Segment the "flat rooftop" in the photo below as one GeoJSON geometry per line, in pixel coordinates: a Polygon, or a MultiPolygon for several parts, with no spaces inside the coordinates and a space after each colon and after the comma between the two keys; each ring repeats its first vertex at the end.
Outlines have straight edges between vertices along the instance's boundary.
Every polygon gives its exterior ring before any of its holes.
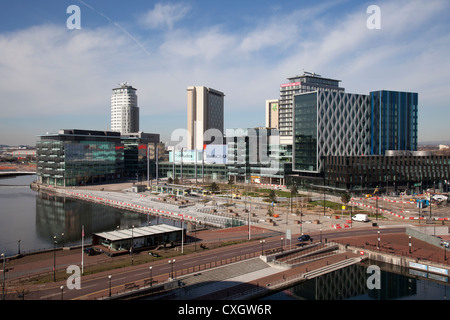
{"type": "Polygon", "coordinates": [[[107,232],[97,233],[94,234],[95,236],[106,239],[112,241],[117,241],[129,239],[133,238],[137,238],[149,236],[182,230],[182,228],[168,225],[166,224],[161,224],[157,225],[148,226],[133,228],[125,229],[121,229],[107,232]]]}

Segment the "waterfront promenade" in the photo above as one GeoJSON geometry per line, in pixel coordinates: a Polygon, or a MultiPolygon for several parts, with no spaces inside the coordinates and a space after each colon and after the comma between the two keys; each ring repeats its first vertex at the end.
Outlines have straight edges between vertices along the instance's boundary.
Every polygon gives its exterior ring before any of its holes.
{"type": "MultiPolygon", "coordinates": [[[[111,258],[104,254],[92,256],[84,255],[84,266],[107,266],[113,262],[123,260],[126,266],[83,276],[83,283],[90,279],[106,279],[110,274],[115,282],[113,294],[118,295],[125,291],[126,284],[135,283],[141,288],[146,286],[145,279],[149,271],[141,271],[141,276],[123,276],[123,272],[145,270],[154,265],[153,278],[160,283],[167,282],[169,276],[168,261],[175,256],[177,260],[176,278],[194,279],[205,284],[190,292],[190,297],[185,290],[182,295],[169,297],[175,299],[208,299],[247,298],[242,293],[270,287],[282,283],[311,271],[352,258],[361,258],[361,251],[373,251],[396,256],[407,257],[416,261],[435,263],[445,266],[450,265],[444,249],[416,239],[409,246],[410,240],[404,231],[406,227],[414,226],[414,221],[404,221],[393,218],[378,220],[376,226],[365,223],[351,223],[348,228],[334,228],[341,220],[343,226],[347,221],[342,217],[336,219],[315,213],[306,214],[302,225],[294,224],[295,216],[279,218],[274,225],[257,216],[264,217],[265,213],[264,209],[256,211],[257,223],[251,225],[250,238],[255,241],[249,241],[249,227],[245,226],[215,230],[201,230],[187,234],[188,238],[197,238],[196,244],[185,243],[186,247],[190,246],[204,244],[208,249],[190,254],[180,255],[180,246],[172,250],[171,256],[138,265],[130,266],[130,255],[111,258]],[[266,239],[265,249],[283,247],[284,250],[298,245],[297,238],[301,233],[308,233],[317,241],[334,241],[355,250],[286,270],[279,270],[258,260],[262,250],[259,240],[266,239]],[[240,244],[217,248],[213,244],[229,241],[240,241],[240,244]],[[181,268],[181,262],[190,260],[191,267],[181,268]],[[287,231],[291,233],[292,241],[286,241],[287,231]],[[377,231],[381,231],[381,242],[378,241],[377,231]],[[319,223],[312,223],[314,218],[319,223]]],[[[30,294],[25,295],[25,299],[42,299],[47,300],[60,299],[59,289],[56,293],[40,294],[45,291],[65,286],[65,281],[48,282],[43,284],[29,285],[26,279],[44,276],[51,277],[54,262],[57,270],[63,270],[70,265],[80,265],[82,255],[80,247],[67,250],[61,249],[8,260],[6,266],[7,299],[17,299],[16,291],[29,290],[30,294]]],[[[84,195],[98,196],[105,200],[105,193],[111,193],[111,197],[125,197],[121,200],[133,204],[144,199],[140,194],[126,191],[130,184],[118,185],[109,185],[109,190],[93,190],[88,188],[66,189],[84,195]]],[[[79,296],[70,295],[75,292],[65,292],[65,298],[87,300],[107,297],[107,288],[103,287],[91,293],[79,296]]],[[[141,257],[148,252],[140,252],[141,257]]],[[[206,213],[200,210],[199,215],[206,213]]],[[[197,204],[201,208],[204,204],[197,204]]]]}
{"type": "MultiPolygon", "coordinates": [[[[353,258],[360,259],[362,255],[359,250],[336,254],[325,259],[310,262],[294,268],[285,270],[275,268],[265,263],[259,259],[259,241],[254,241],[256,248],[253,254],[246,254],[238,259],[239,253],[243,246],[247,246],[247,241],[243,244],[223,247],[192,254],[192,259],[199,259],[205,254],[213,254],[205,258],[213,261],[213,257],[219,257],[230,254],[236,258],[227,258],[225,262],[214,265],[206,263],[198,268],[185,269],[185,274],[178,266],[175,273],[176,278],[188,285],[193,285],[192,281],[204,284],[189,287],[190,289],[172,293],[168,296],[162,296],[161,299],[196,299],[201,300],[238,299],[251,298],[257,293],[264,293],[266,288],[273,288],[275,284],[279,285],[287,284],[290,279],[296,280],[305,273],[353,258]]],[[[10,260],[7,264],[7,268],[11,268],[6,277],[7,283],[7,299],[18,300],[16,291],[25,286],[30,293],[24,297],[28,299],[60,300],[59,290],[52,294],[42,294],[53,288],[58,288],[66,285],[65,281],[49,282],[43,284],[29,285],[15,282],[14,278],[22,277],[26,274],[31,275],[51,272],[53,264],[54,252],[47,252],[10,260]]],[[[141,287],[145,287],[145,280],[148,276],[148,267],[153,265],[155,272],[153,277],[157,283],[163,283],[168,281],[169,271],[166,258],[155,262],[115,269],[81,277],[83,283],[96,279],[107,279],[109,274],[117,281],[113,287],[113,296],[123,294],[125,284],[132,282],[141,287]],[[135,270],[140,272],[141,276],[137,278],[131,273],[129,277],[124,276],[125,272],[131,272],[135,270]],[[156,272],[159,267],[160,272],[156,272]]],[[[442,266],[448,266],[449,260],[444,260],[443,249],[415,239],[413,240],[412,253],[409,254],[409,240],[405,233],[388,233],[386,228],[382,238],[380,252],[386,254],[412,258],[416,261],[424,262],[439,261],[442,266]]],[[[376,251],[377,235],[373,234],[361,236],[355,236],[347,230],[334,231],[321,235],[347,246],[368,250],[376,251]]],[[[221,238],[240,238],[244,241],[248,235],[245,226],[216,231],[206,230],[197,232],[197,238],[204,243],[211,243],[216,241],[219,233],[221,238]]],[[[81,249],[57,251],[57,268],[60,269],[72,264],[80,266],[81,249]]],[[[273,238],[273,231],[256,227],[253,231],[256,236],[263,237],[271,235],[265,238],[268,248],[271,240],[274,246],[280,243],[280,235],[273,238]]],[[[108,258],[105,254],[93,256],[85,256],[85,264],[91,264],[106,265],[116,258],[108,258]]],[[[107,298],[107,286],[100,290],[94,290],[93,293],[74,298],[84,300],[107,298]]],[[[191,259],[190,255],[175,257],[180,265],[186,260],[191,259]]],[[[68,300],[76,290],[66,290],[65,296],[68,300]]],[[[318,233],[311,233],[316,238],[318,233]]],[[[129,261],[131,257],[123,257],[129,261]]],[[[99,280],[106,284],[107,280],[99,280]]]]}

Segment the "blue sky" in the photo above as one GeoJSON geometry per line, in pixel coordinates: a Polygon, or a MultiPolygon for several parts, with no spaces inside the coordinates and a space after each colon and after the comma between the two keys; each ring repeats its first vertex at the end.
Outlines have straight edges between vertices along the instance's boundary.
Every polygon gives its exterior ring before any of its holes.
{"type": "Polygon", "coordinates": [[[225,128],[264,126],[264,100],[279,98],[279,87],[289,77],[309,71],[340,80],[347,92],[366,94],[373,90],[384,89],[419,92],[419,141],[450,140],[450,85],[450,1],[380,1],[273,1],[263,0],[229,1],[171,1],[41,0],[2,1],[0,16],[0,144],[34,144],[38,135],[64,128],[107,130],[110,123],[110,103],[111,89],[121,82],[128,82],[136,88],[141,115],[140,126],[142,131],[160,133],[164,142],[168,140],[175,129],[186,128],[186,87],[194,85],[204,85],[225,92],[225,128]],[[68,30],[66,23],[70,15],[65,11],[70,4],[80,6],[81,29],[68,30]],[[366,11],[370,4],[380,7],[381,29],[369,30],[366,23],[370,15],[366,11]]]}

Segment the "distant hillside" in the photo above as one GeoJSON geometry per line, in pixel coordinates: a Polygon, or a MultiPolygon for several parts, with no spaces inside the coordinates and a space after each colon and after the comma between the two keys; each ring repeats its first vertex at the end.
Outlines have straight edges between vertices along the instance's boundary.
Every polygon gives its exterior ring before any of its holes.
{"type": "Polygon", "coordinates": [[[442,144],[446,145],[450,145],[450,140],[442,140],[440,141],[423,141],[418,143],[418,145],[438,145],[442,144]]]}

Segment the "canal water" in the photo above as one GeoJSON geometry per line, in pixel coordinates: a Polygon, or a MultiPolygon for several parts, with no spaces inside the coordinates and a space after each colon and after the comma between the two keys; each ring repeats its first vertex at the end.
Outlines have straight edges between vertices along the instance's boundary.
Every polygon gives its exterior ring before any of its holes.
{"type": "Polygon", "coordinates": [[[6,252],[6,256],[16,255],[19,251],[23,253],[53,248],[54,244],[54,236],[56,236],[57,246],[66,246],[82,244],[82,226],[84,226],[85,236],[85,243],[90,243],[94,233],[114,230],[118,228],[128,228],[153,224],[165,223],[170,225],[181,226],[179,221],[123,210],[98,204],[34,191],[30,189],[30,184],[37,176],[26,175],[14,177],[0,178],[0,253],[6,252]]]}
{"type": "Polygon", "coordinates": [[[375,261],[367,261],[361,264],[356,264],[310,280],[301,283],[293,286],[287,289],[273,294],[262,299],[263,300],[381,300],[447,300],[450,293],[450,289],[448,276],[443,276],[375,261]],[[380,275],[379,288],[369,288],[370,284],[374,283],[370,277],[374,274],[372,270],[368,272],[368,267],[373,265],[380,267],[380,275]]]}

